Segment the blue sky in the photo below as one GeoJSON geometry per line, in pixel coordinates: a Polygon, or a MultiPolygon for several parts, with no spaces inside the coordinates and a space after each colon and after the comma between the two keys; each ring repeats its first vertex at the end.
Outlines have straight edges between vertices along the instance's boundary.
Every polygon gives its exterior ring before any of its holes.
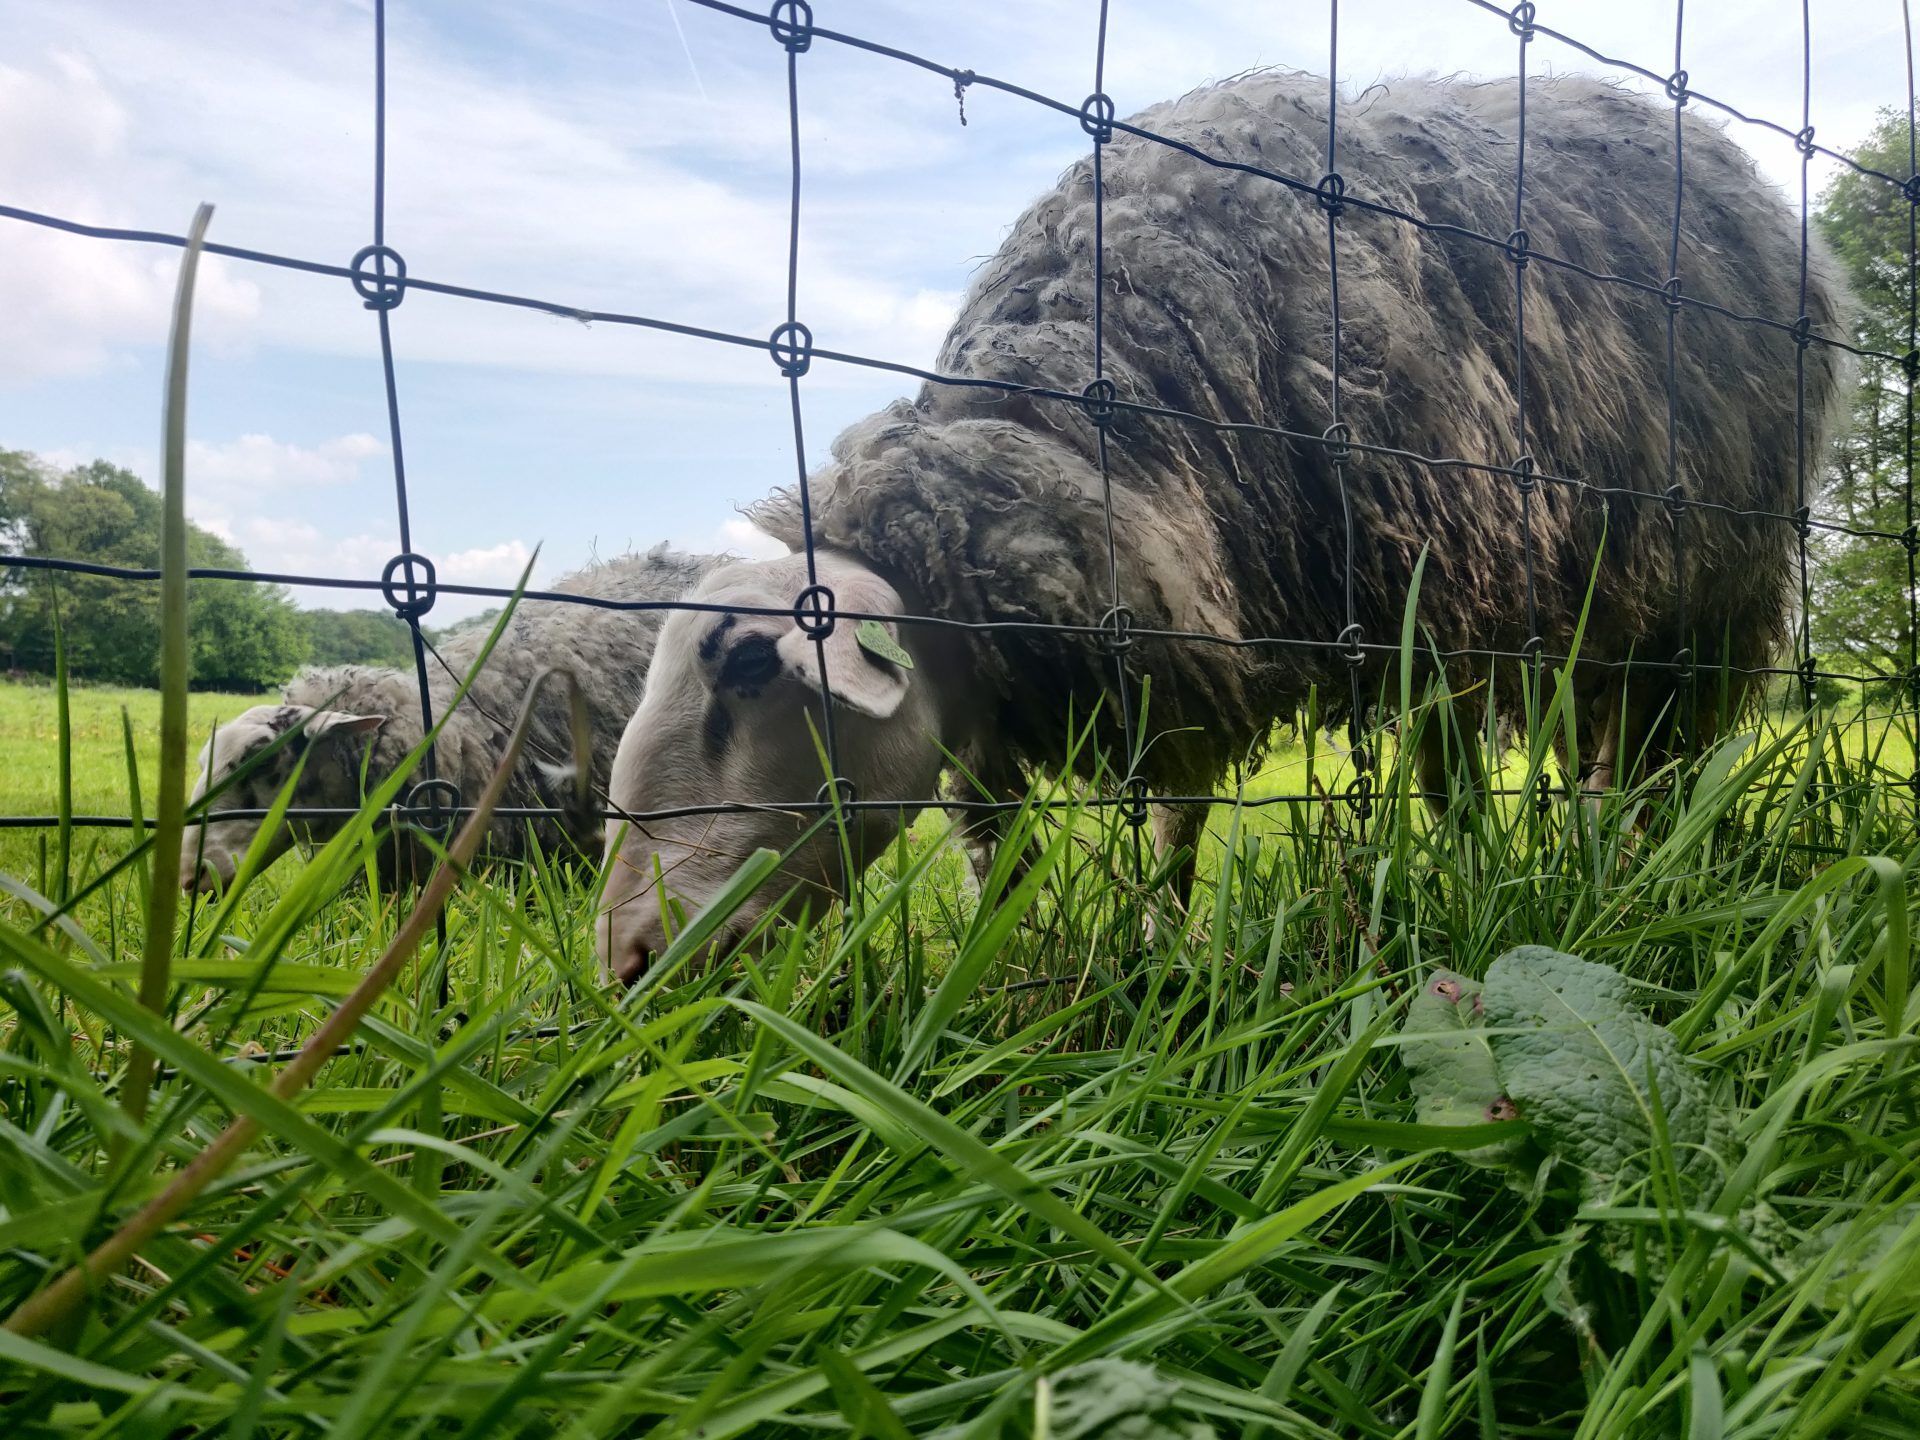
{"type": "MultiPolygon", "coordinates": [[[[783,53],[762,28],[678,0],[390,0],[389,238],[416,275],[761,335],[783,318],[788,177],[783,53]]],[[[785,388],[766,355],[412,293],[393,317],[415,539],[449,578],[507,584],[539,545],[539,578],[660,538],[703,550],[754,546],[735,509],[795,475],[785,388]]],[[[341,264],[370,239],[372,0],[0,1],[0,201],[91,222],[180,231],[201,199],[216,204],[215,239],[341,264]]],[[[804,184],[800,311],[821,345],[928,365],[974,266],[1085,144],[1073,120],[976,88],[963,126],[939,77],[822,42],[800,58],[804,184]]],[[[190,511],[266,567],[373,576],[398,546],[375,322],[341,281],[218,262],[201,284],[191,398],[190,511]]],[[[0,443],[74,461],[103,455],[151,477],[157,457],[161,356],[175,252],[71,238],[0,220],[0,443]]],[[[1326,4],[1112,1],[1107,85],[1123,114],[1257,63],[1326,69],[1326,4]]],[[[817,21],[1078,101],[1092,86],[1094,0],[946,4],[815,0],[817,21]]],[[[1500,19],[1461,0],[1343,0],[1341,75],[1353,88],[1408,72],[1513,73],[1515,42],[1500,19]]],[[[1799,0],[1691,0],[1686,60],[1694,85],[1751,111],[1798,123],[1799,0]]],[[[1903,104],[1906,85],[1898,0],[1816,5],[1813,115],[1819,139],[1843,148],[1863,136],[1878,106],[1903,104]]],[[[1671,0],[1540,0],[1539,19],[1660,71],[1671,62],[1671,0]]],[[[803,382],[810,461],[818,463],[838,429],[902,391],[892,378],[820,363],[803,382]]],[[[1788,141],[1737,128],[1769,175],[1797,185],[1797,160],[1788,141]]],[[[1541,39],[1529,59],[1534,71],[1595,69],[1583,56],[1541,39]]],[[[478,608],[446,600],[436,619],[478,608]]]]}

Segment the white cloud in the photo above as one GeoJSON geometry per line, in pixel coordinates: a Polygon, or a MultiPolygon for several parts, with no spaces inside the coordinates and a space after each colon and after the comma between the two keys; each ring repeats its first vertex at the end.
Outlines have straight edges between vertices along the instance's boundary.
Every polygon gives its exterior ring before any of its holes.
{"type": "MultiPolygon", "coordinates": [[[[107,245],[8,221],[0,241],[0,310],[8,315],[9,343],[0,349],[0,381],[90,373],[122,359],[128,346],[161,344],[165,339],[178,265],[178,251],[144,246],[107,245]]],[[[0,64],[0,175],[5,175],[12,200],[97,224],[143,224],[124,178],[136,165],[131,114],[91,61],[62,49],[45,54],[37,71],[0,64]]],[[[196,337],[225,350],[237,345],[260,315],[261,286],[222,257],[208,256],[201,269],[196,294],[196,337]]]]}
{"type": "Polygon", "coordinates": [[[510,586],[516,584],[532,558],[532,549],[523,541],[516,538],[495,545],[454,552],[437,561],[437,572],[440,579],[457,583],[477,585],[510,586]]]}
{"type": "Polygon", "coordinates": [[[787,546],[760,531],[743,517],[734,517],[720,524],[715,534],[713,543],[704,549],[735,554],[748,559],[776,558],[789,552],[787,546]]]}
{"type": "Polygon", "coordinates": [[[361,463],[386,452],[386,445],[367,433],[354,433],[332,438],[310,448],[278,441],[264,434],[247,434],[220,445],[192,439],[187,449],[187,474],[190,488],[204,487],[215,492],[340,485],[359,479],[361,463]]]}

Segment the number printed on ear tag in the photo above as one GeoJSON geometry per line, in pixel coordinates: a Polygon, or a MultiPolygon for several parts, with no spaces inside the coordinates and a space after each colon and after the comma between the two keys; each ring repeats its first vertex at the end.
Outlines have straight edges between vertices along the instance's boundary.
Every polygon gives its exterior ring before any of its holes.
{"type": "Polygon", "coordinates": [[[856,630],[856,642],[869,652],[902,668],[910,670],[914,668],[914,663],[910,655],[887,631],[883,624],[876,620],[868,619],[860,622],[856,630]]]}

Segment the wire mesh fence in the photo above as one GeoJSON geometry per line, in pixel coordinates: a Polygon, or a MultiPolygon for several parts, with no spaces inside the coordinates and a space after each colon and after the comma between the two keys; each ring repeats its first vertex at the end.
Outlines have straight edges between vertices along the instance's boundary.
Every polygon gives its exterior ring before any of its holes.
{"type": "MultiPolygon", "coordinates": [[[[1041,632],[1098,647],[1109,660],[1123,748],[1114,792],[1085,803],[1118,808],[1137,828],[1151,804],[1202,805],[1215,795],[1153,793],[1130,763],[1144,748],[1136,642],[1310,651],[1346,659],[1357,779],[1345,794],[1365,823],[1376,761],[1359,736],[1368,707],[1360,674],[1367,658],[1399,654],[1400,639],[1366,634],[1355,598],[1356,519],[1349,499],[1348,472],[1364,459],[1399,461],[1433,477],[1467,471],[1509,482],[1520,495],[1520,559],[1525,568],[1525,644],[1435,650],[1433,659],[1517,663],[1535,677],[1558,665],[1664,672],[1689,689],[1704,678],[1691,643],[1672,654],[1619,660],[1550,651],[1544,639],[1536,581],[1536,511],[1544,486],[1662,511],[1670,528],[1680,634],[1691,635],[1685,564],[1690,518],[1705,513],[1783,527],[1792,537],[1799,603],[1790,664],[1735,667],[1742,675],[1791,679],[1808,709],[1822,679],[1896,685],[1920,717],[1920,538],[1914,510],[1912,388],[1920,370],[1920,156],[1916,155],[1910,18],[1906,1],[1908,174],[1886,174],[1816,140],[1812,112],[1813,23],[1807,0],[1801,4],[1799,124],[1748,114],[1696,87],[1684,61],[1685,0],[1674,5],[1671,66],[1663,71],[1598,50],[1540,20],[1535,4],[1460,0],[1461,24],[1503,24],[1513,37],[1518,93],[1510,230],[1504,236],[1415,213],[1355,187],[1341,171],[1339,0],[1330,0],[1324,174],[1287,174],[1118,117],[1107,91],[1108,3],[1092,17],[1092,91],[1078,104],[818,23],[808,0],[781,0],[765,12],[713,0],[688,2],[761,32],[783,51],[790,173],[785,316],[763,337],[454,283],[415,273],[386,236],[387,26],[384,0],[372,12],[374,137],[369,242],[344,264],[208,242],[206,250],[233,260],[344,280],[375,322],[384,382],[399,548],[377,579],[196,567],[190,577],[374,593],[409,627],[423,730],[433,728],[432,647],[422,623],[442,595],[510,599],[510,588],[442,582],[415,536],[409,511],[401,399],[395,369],[397,315],[411,292],[676,335],[766,353],[788,394],[807,583],[788,608],[678,600],[631,601],[544,590],[522,592],[519,603],[629,610],[705,610],[788,618],[812,640],[822,679],[818,723],[832,777],[811,803],[779,804],[780,812],[918,808],[927,796],[860,796],[844,777],[826,641],[839,623],[873,620],[989,636],[1041,632]],[[964,104],[968,90],[988,89],[1032,105],[1041,124],[1077,125],[1091,149],[1092,341],[1081,390],[951,373],[816,345],[802,308],[802,86],[807,54],[818,45],[841,46],[924,72],[964,104]],[[943,386],[1023,397],[1091,425],[1106,530],[1105,611],[1068,622],[867,611],[839,605],[819,566],[801,384],[816,363],[857,367],[943,386]],[[1199,165],[1280,187],[1323,216],[1329,294],[1328,425],[1320,430],[1180,409],[1119,391],[1105,355],[1107,153],[1117,136],[1173,151],[1199,165]],[[1341,501],[1345,622],[1334,635],[1232,635],[1138,624],[1122,582],[1111,457],[1117,419],[1128,416],[1318,449],[1329,463],[1341,501]],[[1512,268],[1512,452],[1508,455],[1432,455],[1393,443],[1394,436],[1359,434],[1344,417],[1341,225],[1361,213],[1493,252],[1512,268]],[[1535,245],[1528,229],[1528,55],[1545,40],[1660,88],[1673,111],[1671,196],[1633,196],[1631,203],[1664,206],[1669,217],[1666,275],[1614,273],[1535,245]],[[1641,486],[1600,483],[1542,465],[1531,451],[1527,302],[1534,266],[1573,276],[1664,312],[1665,416],[1664,473],[1641,486]],[[1682,276],[1683,220],[1688,197],[1684,112],[1690,104],[1791,141],[1799,154],[1797,314],[1753,314],[1688,292],[1682,276]],[[1744,507],[1690,492],[1681,479],[1680,346],[1693,326],[1760,326],[1794,346],[1795,509],[1744,507]],[[1816,156],[1893,190],[1908,207],[1906,352],[1892,354],[1816,328],[1808,313],[1810,168],[1816,156]],[[1816,512],[1821,458],[1809,446],[1807,356],[1814,346],[1883,362],[1905,375],[1904,529],[1875,528],[1816,512]],[[1904,550],[1906,670],[1829,669],[1814,651],[1810,542],[1820,533],[1904,550]]],[[[432,835],[471,809],[427,748],[423,771],[394,818],[432,835]]],[[[0,204],[0,218],[99,241],[182,247],[180,234],[110,227],[0,204]]],[[[158,582],[159,572],[60,556],[0,553],[0,569],[158,582]]],[[[744,795],[706,805],[633,813],[608,807],[601,818],[643,821],[765,807],[744,795]]],[[[1012,809],[1013,801],[941,800],[957,811],[1012,809]]],[[[556,818],[562,812],[534,805],[495,812],[503,818],[556,818]]],[[[76,815],[73,826],[131,826],[129,816],[76,815]]],[[[54,815],[6,815],[0,827],[51,826],[54,815]]],[[[294,818],[342,818],[354,812],[293,806],[294,818]]],[[[1325,797],[1265,793],[1242,802],[1259,805],[1325,797]]],[[[213,810],[205,819],[263,818],[265,810],[213,810]]],[[[1920,770],[1908,782],[1920,799],[1920,770]]]]}

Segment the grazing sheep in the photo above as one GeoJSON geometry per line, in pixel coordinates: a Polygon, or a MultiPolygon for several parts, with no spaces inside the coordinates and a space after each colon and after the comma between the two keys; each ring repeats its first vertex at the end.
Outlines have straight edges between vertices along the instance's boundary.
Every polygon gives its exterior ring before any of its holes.
{"type": "MultiPolygon", "coordinates": [[[[1666,311],[1661,294],[1596,281],[1536,259],[1525,268],[1527,448],[1541,471],[1648,498],[1539,481],[1531,502],[1536,604],[1546,654],[1567,653],[1599,558],[1584,657],[1665,661],[1687,648],[1701,667],[1765,665],[1791,615],[1793,527],[1734,511],[1793,512],[1797,502],[1795,336],[1693,308],[1679,314],[1677,475],[1687,497],[1724,505],[1679,516],[1685,630],[1668,489],[1666,311]]],[[[1351,691],[1338,637],[1347,623],[1341,470],[1324,446],[1120,409],[1106,432],[1120,595],[1143,628],[1319,642],[1238,647],[1135,635],[1127,660],[1134,696],[1152,678],[1141,777],[1158,793],[1205,794],[1317,688],[1323,714],[1338,718],[1351,691]]],[[[1099,625],[1111,602],[1098,431],[1083,406],[993,389],[931,384],[844,432],[811,482],[814,541],[838,607],[953,619],[1099,625]]],[[[1314,196],[1119,132],[1104,151],[1104,371],[1127,401],[1320,435],[1333,423],[1328,218],[1314,196]]],[[[1507,249],[1348,205],[1338,219],[1341,417],[1356,442],[1505,465],[1516,460],[1515,261],[1507,249]]],[[[1108,755],[1119,754],[1119,702],[1112,659],[1088,634],[888,626],[916,664],[906,671],[858,644],[856,624],[842,620],[826,645],[842,768],[865,798],[929,805],[942,746],[994,794],[1018,790],[1020,767],[1060,761],[1074,717],[1099,716],[1108,755]]],[[[812,646],[788,618],[677,613],[663,630],[658,660],[614,768],[613,799],[632,812],[714,800],[811,801],[822,776],[807,722],[820,680],[812,646]]],[[[1514,477],[1354,449],[1344,468],[1357,625],[1366,641],[1396,643],[1414,564],[1429,548],[1417,619],[1431,646],[1520,652],[1529,639],[1522,491],[1514,477]]],[[[1659,285],[1666,279],[1674,179],[1672,108],[1592,79],[1528,82],[1525,223],[1532,251],[1659,285]]],[[[1505,240],[1513,228],[1517,85],[1416,79],[1340,102],[1337,162],[1348,196],[1505,240]]],[[[1079,393],[1094,375],[1092,162],[1082,161],[1028,211],[977,277],[937,362],[940,373],[1079,393]]],[[[1798,226],[1742,149],[1688,111],[1679,270],[1687,297],[1790,324],[1801,310],[1798,226]]],[[[612,863],[600,943],[617,973],[635,974],[663,936],[655,864],[671,893],[695,909],[754,845],[792,845],[806,818],[763,811],[630,830],[612,863]]],[[[1221,158],[1316,181],[1325,165],[1327,84],[1304,75],[1260,71],[1148,110],[1137,123],[1221,158]]],[[[1637,670],[1625,705],[1617,669],[1576,670],[1584,742],[1602,784],[1680,695],[1669,672],[1637,670]]],[[[695,593],[709,602],[792,606],[805,567],[791,558],[715,569],[695,593]]],[[[1805,348],[1805,466],[1812,473],[1841,384],[1833,348],[1805,348]]],[[[794,852],[787,881],[829,893],[839,886],[833,836],[822,833],[794,852]]],[[[1837,286],[1816,254],[1804,306],[1815,333],[1847,334],[1837,286]]],[[[803,540],[798,498],[788,491],[762,505],[755,522],[796,549],[803,540]]],[[[1486,663],[1462,659],[1445,677],[1473,708],[1487,700],[1486,663]]],[[[1163,845],[1193,841],[1203,818],[1199,806],[1153,817],[1163,845]]],[[[1720,685],[1702,681],[1687,733],[1711,735],[1720,685]]],[[[1508,660],[1494,673],[1494,705],[1516,710],[1522,665],[1508,660]]],[[[870,856],[901,815],[870,810],[854,836],[870,856]]],[[[1396,657],[1367,650],[1359,680],[1370,698],[1396,657]]]]}
{"type": "MultiPolygon", "coordinates": [[[[308,669],[284,686],[284,704],[256,706],[221,726],[203,750],[195,800],[286,731],[299,726],[302,736],[215,799],[215,810],[265,809],[283,789],[302,746],[306,761],[291,805],[335,808],[359,805],[363,759],[369,788],[390,776],[423,735],[415,672],[350,665],[308,669]]],[[[472,803],[492,774],[530,683],[541,670],[558,664],[570,668],[585,692],[593,725],[594,794],[604,794],[619,733],[639,701],[663,612],[606,609],[529,600],[518,608],[463,705],[447,719],[436,744],[437,774],[457,784],[464,802],[472,803]]],[[[610,600],[674,600],[720,563],[720,557],[686,555],[663,547],[593,565],[557,581],[552,590],[610,600]]],[[[544,687],[508,806],[549,806],[560,802],[541,765],[568,760],[571,749],[565,688],[557,684],[544,687]]],[[[187,829],[182,860],[182,886],[230,882],[261,822],[237,817],[187,829]]],[[[443,715],[492,628],[480,623],[459,630],[429,655],[429,687],[436,719],[443,715]]],[[[340,829],[339,819],[294,819],[274,835],[269,862],[293,845],[322,842],[340,829]]],[[[534,824],[535,839],[546,851],[593,845],[596,835],[569,834],[557,820],[534,824]]],[[[488,845],[495,855],[516,855],[527,833],[525,820],[496,820],[488,845]]],[[[389,844],[380,853],[381,874],[390,881],[411,872],[417,857],[389,844]]]]}

